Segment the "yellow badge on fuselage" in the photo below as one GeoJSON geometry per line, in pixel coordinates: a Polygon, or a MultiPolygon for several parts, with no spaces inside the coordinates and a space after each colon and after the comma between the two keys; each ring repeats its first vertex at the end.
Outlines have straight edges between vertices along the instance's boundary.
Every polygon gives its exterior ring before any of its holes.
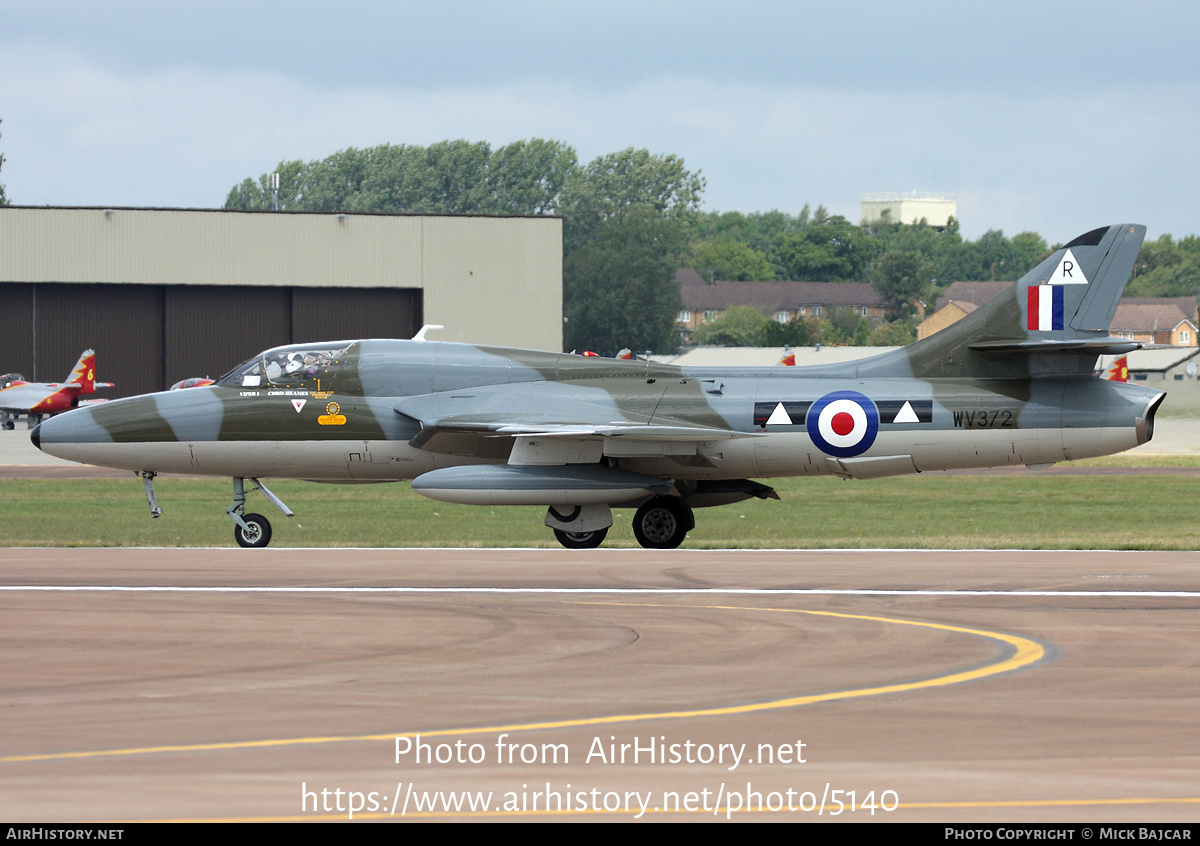
{"type": "Polygon", "coordinates": [[[346,417],[340,414],[340,406],[335,400],[326,405],[326,414],[318,417],[318,423],[321,425],[344,425],[346,422],[346,417]]]}

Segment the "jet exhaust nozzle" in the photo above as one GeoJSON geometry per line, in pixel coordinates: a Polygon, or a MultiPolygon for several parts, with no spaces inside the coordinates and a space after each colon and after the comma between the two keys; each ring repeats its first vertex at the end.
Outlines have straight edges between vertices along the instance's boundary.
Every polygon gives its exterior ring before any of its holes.
{"type": "Polygon", "coordinates": [[[1137,437],[1139,445],[1149,442],[1153,438],[1154,424],[1154,419],[1156,412],[1166,396],[1165,392],[1160,393],[1149,402],[1143,415],[1138,419],[1136,427],[1137,431],[1137,437]]]}

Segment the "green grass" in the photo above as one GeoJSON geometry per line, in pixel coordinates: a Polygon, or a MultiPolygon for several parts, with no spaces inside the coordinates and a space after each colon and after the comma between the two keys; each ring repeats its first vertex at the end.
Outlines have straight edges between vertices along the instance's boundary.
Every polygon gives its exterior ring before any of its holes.
{"type": "Polygon", "coordinates": [[[1185,468],[1200,467],[1200,453],[1148,453],[1139,452],[1121,454],[1071,461],[1061,462],[1054,466],[1061,467],[1144,468],[1185,468]]]}
{"type": "MultiPolygon", "coordinates": [[[[1187,476],[1056,476],[1031,473],[1008,476],[931,475],[853,482],[831,478],[774,480],[783,501],[752,501],[697,511],[697,526],[685,543],[686,548],[1055,548],[1200,549],[1200,525],[1194,510],[1200,479],[1187,476]]],[[[3,504],[0,546],[234,546],[232,524],[223,512],[231,500],[231,485],[225,480],[158,479],[157,490],[164,516],[151,521],[139,480],[0,480],[3,504]]],[[[542,525],[544,508],[459,506],[427,500],[412,493],[407,484],[333,485],[278,481],[271,487],[297,514],[287,519],[258,494],[250,495],[246,510],[265,514],[275,528],[272,546],[363,547],[558,547],[550,531],[542,525]]],[[[635,547],[628,511],[618,511],[605,547],[635,547]]]]}

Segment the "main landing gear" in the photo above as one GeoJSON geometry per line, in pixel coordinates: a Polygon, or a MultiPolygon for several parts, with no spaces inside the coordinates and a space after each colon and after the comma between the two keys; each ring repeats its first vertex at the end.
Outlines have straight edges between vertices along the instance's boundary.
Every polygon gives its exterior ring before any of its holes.
{"type": "Polygon", "coordinates": [[[681,545],[687,534],[695,525],[694,517],[691,510],[678,496],[656,496],[638,508],[633,520],[633,530],[636,538],[642,547],[650,549],[675,549],[681,545]]]}
{"type": "MultiPolygon", "coordinates": [[[[654,496],[639,507],[633,519],[633,528],[636,539],[642,547],[652,549],[673,549],[679,547],[695,523],[691,508],[678,496],[654,496]]],[[[546,525],[552,528],[559,543],[569,549],[589,549],[598,547],[605,539],[612,522],[611,511],[607,505],[577,506],[565,514],[552,507],[547,510],[546,525]]]]}

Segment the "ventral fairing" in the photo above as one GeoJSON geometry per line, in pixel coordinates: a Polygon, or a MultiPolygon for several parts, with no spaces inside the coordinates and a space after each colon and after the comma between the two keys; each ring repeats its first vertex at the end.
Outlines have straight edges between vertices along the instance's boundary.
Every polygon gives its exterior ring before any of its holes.
{"type": "Polygon", "coordinates": [[[686,368],[645,362],[415,340],[357,340],[268,349],[212,385],[125,399],[64,414],[43,422],[31,437],[41,449],[60,458],[141,472],[153,515],[158,512],[152,478],[162,472],[232,477],[235,537],[242,546],[266,546],[272,529],[264,516],[244,512],[247,479],[288,515],[292,514],[259,480],[275,477],[346,483],[411,480],[415,492],[455,503],[546,506],[546,523],[565,547],[586,548],[602,544],[616,508],[636,509],[632,527],[640,544],[652,548],[677,548],[695,524],[694,510],[754,498],[779,498],[771,487],[755,479],[812,474],[861,479],[937,470],[1005,465],[1047,466],[1054,462],[1122,452],[1149,440],[1162,391],[1094,378],[1096,356],[1126,352],[1140,346],[1107,331],[1146,230],[1138,225],[1116,225],[1090,231],[1058,250],[1003,293],[959,322],[908,347],[858,361],[808,368],[686,368]]]}

